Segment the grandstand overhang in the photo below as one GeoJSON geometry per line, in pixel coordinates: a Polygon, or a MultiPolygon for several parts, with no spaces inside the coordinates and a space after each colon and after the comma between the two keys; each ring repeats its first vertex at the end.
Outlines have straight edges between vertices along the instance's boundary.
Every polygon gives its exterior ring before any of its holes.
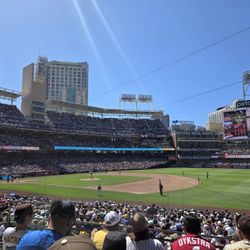
{"type": "Polygon", "coordinates": [[[77,114],[86,115],[97,117],[108,118],[108,117],[125,118],[123,117],[129,118],[140,119],[138,118],[160,119],[160,121],[163,117],[163,111],[141,111],[117,109],[111,109],[95,107],[69,103],[60,101],[59,100],[49,99],[46,103],[46,108],[47,110],[51,110],[59,112],[64,112],[77,114]]]}
{"type": "Polygon", "coordinates": [[[19,92],[11,90],[4,88],[0,88],[0,99],[8,100],[12,102],[10,103],[13,104],[14,100],[15,102],[17,98],[21,97],[22,94],[19,92]]]}

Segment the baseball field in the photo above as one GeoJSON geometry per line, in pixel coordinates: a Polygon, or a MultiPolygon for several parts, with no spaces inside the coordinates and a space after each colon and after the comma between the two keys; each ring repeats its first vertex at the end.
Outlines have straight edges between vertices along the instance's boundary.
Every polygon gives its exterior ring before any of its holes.
{"type": "Polygon", "coordinates": [[[1,191],[8,190],[17,194],[32,193],[57,197],[61,197],[79,200],[112,200],[129,203],[142,203],[146,204],[153,203],[160,204],[170,208],[177,207],[187,207],[215,209],[222,208],[237,212],[238,210],[250,211],[250,170],[230,169],[170,168],[164,169],[143,170],[101,173],[94,173],[92,177],[88,174],[75,174],[40,177],[25,178],[17,179],[13,182],[0,181],[0,187],[1,191]],[[159,178],[164,186],[164,195],[160,197],[159,190],[159,178]],[[97,195],[96,188],[99,184],[102,186],[102,191],[100,196],[97,195]]]}

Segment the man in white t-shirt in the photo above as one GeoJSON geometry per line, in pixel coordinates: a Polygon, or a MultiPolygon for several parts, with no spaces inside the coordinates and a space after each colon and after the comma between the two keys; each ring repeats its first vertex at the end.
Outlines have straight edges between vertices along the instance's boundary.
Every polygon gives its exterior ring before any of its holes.
{"type": "Polygon", "coordinates": [[[8,227],[3,233],[3,250],[15,250],[17,245],[22,237],[28,230],[28,226],[31,222],[32,221],[33,209],[30,203],[26,204],[23,204],[16,207],[15,214],[16,227],[8,227]]]}

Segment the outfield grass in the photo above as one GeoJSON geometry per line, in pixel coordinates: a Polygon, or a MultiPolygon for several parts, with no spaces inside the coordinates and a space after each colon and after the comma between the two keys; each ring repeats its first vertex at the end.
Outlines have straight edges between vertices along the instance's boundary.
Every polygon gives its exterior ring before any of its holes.
{"type": "MultiPolygon", "coordinates": [[[[177,206],[182,207],[188,206],[214,208],[226,208],[237,211],[238,209],[250,210],[250,170],[220,169],[168,168],[170,169],[160,169],[133,171],[130,172],[151,173],[162,174],[162,179],[166,178],[168,182],[175,176],[167,177],[164,175],[183,175],[195,178],[199,177],[201,183],[197,186],[188,189],[170,192],[163,197],[159,196],[159,193],[145,194],[134,194],[105,191],[105,185],[111,185],[147,179],[143,177],[122,176],[111,176],[103,174],[98,174],[99,180],[83,181],[79,180],[89,178],[89,174],[79,174],[55,176],[27,178],[27,180],[33,181],[37,184],[27,183],[0,183],[0,188],[14,190],[18,193],[18,190],[69,198],[78,199],[94,200],[98,198],[102,200],[114,200],[128,202],[158,203],[171,207],[177,206]],[[84,189],[85,186],[96,186],[100,183],[104,187],[103,197],[97,197],[95,190],[84,189]],[[50,185],[66,185],[75,187],[56,187],[50,185]],[[206,179],[206,172],[209,172],[209,179],[206,179]]],[[[94,173],[93,178],[97,176],[94,173]]]]}

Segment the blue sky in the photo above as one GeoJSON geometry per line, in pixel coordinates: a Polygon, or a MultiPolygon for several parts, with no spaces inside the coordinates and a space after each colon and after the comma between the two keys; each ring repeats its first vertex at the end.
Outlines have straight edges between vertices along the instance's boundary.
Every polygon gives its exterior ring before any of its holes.
{"type": "MultiPolygon", "coordinates": [[[[73,61],[77,62],[86,61],[89,65],[89,105],[110,108],[119,108],[119,99],[121,94],[145,94],[153,96],[153,109],[160,109],[169,114],[171,120],[190,120],[195,121],[196,125],[206,125],[208,120],[208,113],[223,105],[231,104],[233,100],[242,98],[242,84],[238,83],[229,87],[223,87],[235,82],[241,81],[243,71],[250,70],[250,29],[207,49],[193,55],[179,62],[163,68],[144,77],[142,76],[174,61],[190,53],[250,26],[250,1],[244,0],[135,0],[0,0],[0,86],[14,90],[21,91],[22,75],[22,68],[26,65],[37,60],[39,54],[47,56],[51,60],[73,61]],[[224,88],[202,95],[198,94],[220,87],[224,88]]],[[[125,108],[132,109],[131,105],[125,104],[125,108]]],[[[145,105],[139,107],[143,109],[149,108],[145,105]]]]}

